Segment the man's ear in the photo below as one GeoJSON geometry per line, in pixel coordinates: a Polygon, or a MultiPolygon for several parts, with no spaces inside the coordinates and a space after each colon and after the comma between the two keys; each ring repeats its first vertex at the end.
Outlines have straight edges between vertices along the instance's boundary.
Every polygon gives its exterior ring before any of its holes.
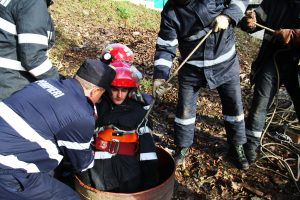
{"type": "Polygon", "coordinates": [[[105,89],[103,88],[95,87],[91,89],[90,89],[88,93],[88,98],[94,103],[98,102],[102,95],[105,91],[105,89]]]}
{"type": "Polygon", "coordinates": [[[103,88],[95,87],[90,91],[90,96],[92,97],[99,96],[99,94],[102,95],[103,94],[105,90],[103,88]]]}
{"type": "Polygon", "coordinates": [[[90,91],[90,97],[92,97],[96,95],[100,90],[99,88],[95,87],[93,87],[90,91]]]}
{"type": "Polygon", "coordinates": [[[96,95],[100,95],[100,97],[103,95],[106,90],[104,88],[100,87],[101,88],[97,87],[96,92],[95,90],[96,95]]]}

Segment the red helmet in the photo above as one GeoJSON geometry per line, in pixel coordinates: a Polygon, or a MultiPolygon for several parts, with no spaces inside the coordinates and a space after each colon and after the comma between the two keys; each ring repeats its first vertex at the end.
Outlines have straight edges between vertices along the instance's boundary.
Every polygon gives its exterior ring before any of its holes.
{"type": "Polygon", "coordinates": [[[109,64],[118,61],[132,63],[133,61],[133,52],[125,45],[118,43],[108,45],[105,49],[104,48],[100,56],[101,61],[109,64]]]}
{"type": "Polygon", "coordinates": [[[138,82],[141,78],[142,80],[143,75],[142,74],[135,66],[129,64],[129,63],[117,61],[115,62],[113,62],[109,65],[112,66],[114,68],[121,67],[125,67],[129,69],[131,69],[129,70],[133,73],[133,77],[138,80],[136,81],[138,82]]]}
{"type": "Polygon", "coordinates": [[[114,61],[116,62],[112,62],[111,61],[110,66],[116,69],[117,68],[122,67],[130,69],[131,68],[130,64],[125,62],[119,61],[114,61]]]}
{"type": "Polygon", "coordinates": [[[138,87],[138,79],[134,77],[133,73],[131,72],[130,67],[128,64],[121,62],[117,62],[115,63],[111,63],[112,66],[115,67],[116,74],[114,79],[111,84],[112,86],[121,87],[128,87],[126,88],[138,87]],[[120,63],[124,63],[122,67],[120,63]],[[119,66],[114,66],[117,65],[119,66]]]}

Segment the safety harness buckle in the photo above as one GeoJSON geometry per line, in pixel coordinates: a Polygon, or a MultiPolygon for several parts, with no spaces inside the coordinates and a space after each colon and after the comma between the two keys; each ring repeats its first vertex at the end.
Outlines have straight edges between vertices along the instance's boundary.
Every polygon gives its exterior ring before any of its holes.
{"type": "Polygon", "coordinates": [[[109,143],[108,147],[108,151],[109,153],[114,155],[118,153],[120,146],[120,141],[116,139],[111,139],[113,140],[109,143]]]}

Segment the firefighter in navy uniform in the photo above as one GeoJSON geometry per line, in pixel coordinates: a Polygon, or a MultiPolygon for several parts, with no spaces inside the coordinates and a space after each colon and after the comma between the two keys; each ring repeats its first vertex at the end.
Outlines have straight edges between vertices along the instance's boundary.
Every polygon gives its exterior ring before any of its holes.
{"type": "Polygon", "coordinates": [[[97,127],[101,130],[95,136],[93,145],[95,149],[95,163],[94,167],[80,174],[82,181],[88,185],[103,191],[128,193],[141,191],[152,187],[158,184],[158,176],[157,172],[158,162],[150,127],[148,123],[141,122],[147,111],[147,104],[144,99],[149,99],[150,96],[144,95],[143,99],[137,92],[138,83],[132,72],[129,70],[130,66],[125,63],[115,62],[110,64],[116,67],[116,76],[111,85],[111,90],[104,95],[100,103],[97,105],[98,115],[97,127]]]}
{"type": "Polygon", "coordinates": [[[55,33],[52,21],[47,8],[47,7],[54,2],[50,0],[0,0],[0,81],[0,100],[5,98],[14,92],[22,88],[29,83],[38,80],[48,78],[58,78],[59,75],[55,67],[53,67],[51,61],[49,60],[47,51],[54,45],[55,33]]]}
{"type": "Polygon", "coordinates": [[[244,145],[246,156],[250,162],[254,162],[257,156],[256,150],[259,145],[261,136],[265,123],[267,113],[277,91],[279,82],[279,86],[284,85],[293,102],[298,120],[300,120],[300,60],[300,0],[263,0],[259,7],[254,10],[247,11],[245,16],[241,21],[240,26],[243,30],[251,33],[262,29],[256,26],[256,22],[277,31],[274,33],[265,30],[262,44],[258,55],[256,59],[252,64],[251,69],[251,83],[254,87],[252,103],[246,122],[246,128],[247,144],[244,145]],[[277,71],[280,73],[278,78],[277,71]]]}
{"type": "Polygon", "coordinates": [[[75,200],[80,199],[77,193],[72,190],[71,188],[49,175],[50,171],[56,168],[64,157],[71,163],[75,171],[80,171],[85,170],[93,166],[94,162],[94,154],[90,146],[91,141],[94,133],[95,121],[95,103],[98,102],[105,90],[109,86],[115,75],[115,71],[112,68],[98,60],[86,60],[81,66],[74,78],[62,80],[51,79],[39,80],[26,86],[0,102],[0,199],[11,200],[60,200],[64,199],[75,200]]]}
{"type": "Polygon", "coordinates": [[[168,89],[164,83],[169,75],[173,60],[176,55],[176,50],[179,46],[180,57],[179,61],[184,60],[206,34],[209,30],[213,29],[213,33],[207,38],[205,42],[191,57],[178,73],[179,88],[178,99],[174,129],[175,143],[177,147],[175,150],[175,160],[177,164],[182,164],[190,146],[193,142],[196,117],[197,100],[201,87],[208,85],[212,89],[217,89],[221,99],[224,122],[227,138],[229,145],[229,155],[238,168],[246,169],[250,166],[244,154],[243,145],[246,141],[243,108],[241,97],[240,81],[239,77],[240,67],[235,47],[234,28],[243,16],[248,3],[248,0],[233,0],[229,1],[221,0],[169,0],[165,6],[161,14],[161,23],[156,45],[156,51],[154,59],[153,91],[153,95],[162,96],[168,89]]]}

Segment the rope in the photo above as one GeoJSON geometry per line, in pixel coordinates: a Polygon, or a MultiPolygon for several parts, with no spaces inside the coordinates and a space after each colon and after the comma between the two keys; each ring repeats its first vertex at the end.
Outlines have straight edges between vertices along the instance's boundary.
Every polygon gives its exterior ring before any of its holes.
{"type": "MultiPolygon", "coordinates": [[[[267,131],[271,123],[273,122],[275,114],[278,114],[278,112],[285,114],[283,111],[285,111],[285,109],[277,111],[279,103],[279,98],[280,78],[279,69],[276,60],[277,55],[282,52],[290,49],[290,47],[286,48],[288,49],[283,49],[279,50],[274,54],[273,59],[275,66],[277,78],[277,85],[276,98],[272,103],[270,107],[275,103],[275,106],[270,118],[262,134],[260,141],[260,150],[263,155],[259,160],[267,160],[274,164],[277,164],[280,169],[287,171],[288,176],[284,175],[284,174],[269,168],[264,167],[260,165],[256,162],[255,165],[259,168],[266,170],[271,171],[283,177],[288,178],[290,177],[293,181],[298,191],[300,192],[300,189],[297,182],[300,180],[300,150],[292,140],[287,135],[278,133],[274,135],[267,135],[271,138],[278,141],[274,143],[268,143],[262,144],[267,131]],[[277,150],[281,149],[294,154],[296,158],[287,158],[285,159],[281,156],[277,154],[272,150],[268,148],[270,146],[275,146],[277,150]],[[296,162],[296,173],[294,173],[290,164],[288,164],[292,161],[296,162]],[[277,161],[277,163],[273,161],[277,161]]],[[[284,121],[284,122],[288,122],[288,115],[284,116],[284,117],[280,116],[280,119],[284,121]]],[[[291,123],[285,123],[285,132],[290,124],[291,127],[291,123]]],[[[300,126],[293,126],[293,128],[299,128],[300,131],[300,126]]]]}
{"type": "Polygon", "coordinates": [[[258,23],[255,23],[256,25],[257,26],[264,29],[269,31],[273,33],[275,33],[275,30],[262,25],[258,23]]]}
{"type": "MultiPolygon", "coordinates": [[[[178,68],[174,71],[164,84],[167,86],[170,81],[177,75],[179,71],[190,58],[194,53],[204,42],[209,36],[212,32],[214,30],[210,29],[206,34],[195,47],[189,54],[182,62],[178,68]]],[[[156,100],[156,98],[154,98],[149,106],[149,108],[146,114],[141,122],[137,128],[137,131],[141,125],[144,121],[148,121],[148,117],[152,110],[155,104],[156,100]]]]}
{"type": "Polygon", "coordinates": [[[183,66],[190,58],[194,53],[204,42],[209,36],[212,32],[214,30],[210,29],[197,45],[189,54],[183,61],[180,65],[175,71],[168,79],[165,84],[169,83],[178,73],[179,71],[183,66]]]}

